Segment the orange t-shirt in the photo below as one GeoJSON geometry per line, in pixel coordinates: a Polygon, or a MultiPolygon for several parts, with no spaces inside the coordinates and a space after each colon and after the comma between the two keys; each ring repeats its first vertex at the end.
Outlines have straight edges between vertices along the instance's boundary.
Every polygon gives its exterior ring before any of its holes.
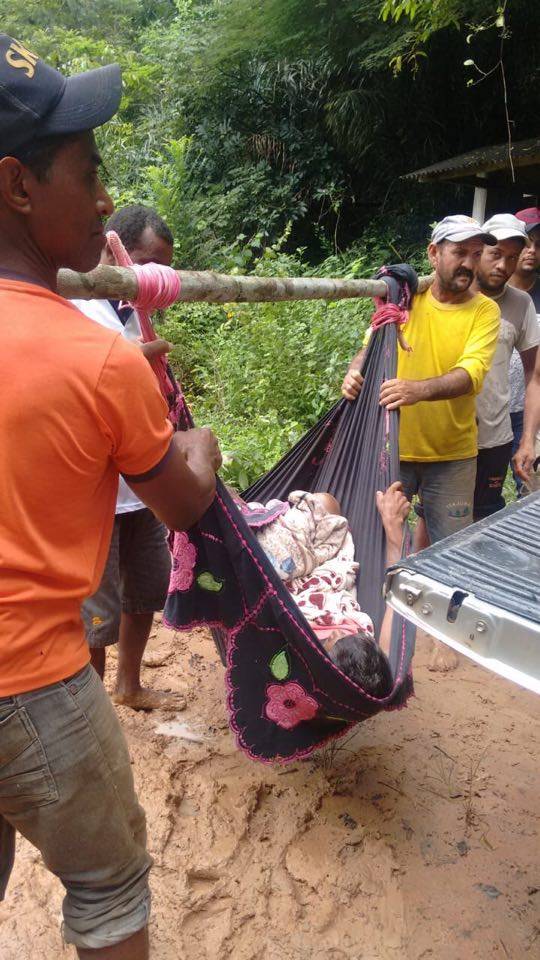
{"type": "Polygon", "coordinates": [[[68,302],[38,285],[0,279],[0,313],[4,359],[0,366],[0,605],[0,697],[29,691],[67,678],[88,663],[89,655],[80,614],[81,602],[98,588],[110,545],[119,473],[138,478],[159,465],[169,449],[172,429],[154,375],[138,347],[88,319],[68,302]]]}

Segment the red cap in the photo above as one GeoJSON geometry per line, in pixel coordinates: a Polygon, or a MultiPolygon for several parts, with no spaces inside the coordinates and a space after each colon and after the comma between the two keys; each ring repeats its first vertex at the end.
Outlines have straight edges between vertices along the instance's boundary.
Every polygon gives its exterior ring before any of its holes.
{"type": "Polygon", "coordinates": [[[525,223],[527,233],[540,226],[540,207],[532,207],[518,211],[515,215],[518,219],[525,223]]]}

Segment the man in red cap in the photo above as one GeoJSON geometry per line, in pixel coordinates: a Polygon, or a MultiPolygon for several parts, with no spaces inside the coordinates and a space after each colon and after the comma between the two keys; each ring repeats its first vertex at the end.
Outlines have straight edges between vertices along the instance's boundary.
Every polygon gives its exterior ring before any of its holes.
{"type": "Polygon", "coordinates": [[[13,861],[15,829],[39,849],[47,867],[60,878],[66,892],[63,904],[64,939],[76,947],[79,957],[107,960],[146,960],[149,954],[147,927],[150,901],[144,814],[135,794],[129,754],[115,711],[90,661],[80,611],[82,601],[99,586],[111,536],[119,472],[136,488],[140,499],[170,528],[182,530],[197,522],[213,500],[220,455],[214,436],[204,429],[173,437],[165,405],[150,367],[139,348],[91,321],[55,291],[60,266],[86,272],[97,264],[105,241],[102,222],[112,211],[112,203],[98,176],[100,160],[92,131],[116,113],[121,95],[121,72],[115,64],[67,79],[19,42],[0,33],[0,307],[5,361],[0,372],[0,429],[3,445],[0,481],[0,900],[4,893],[13,861]]]}
{"type": "Polygon", "coordinates": [[[533,207],[524,209],[516,213],[516,217],[525,224],[525,228],[530,244],[523,250],[515,271],[509,284],[528,293],[533,300],[537,314],[540,314],[540,208],[533,207]]]}

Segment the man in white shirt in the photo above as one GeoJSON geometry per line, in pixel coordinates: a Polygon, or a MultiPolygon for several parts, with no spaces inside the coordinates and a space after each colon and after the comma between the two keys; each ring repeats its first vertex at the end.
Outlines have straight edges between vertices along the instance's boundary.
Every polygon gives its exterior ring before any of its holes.
{"type": "MultiPolygon", "coordinates": [[[[82,605],[82,615],[93,666],[103,678],[107,646],[118,643],[118,663],[116,685],[113,701],[137,709],[152,709],[158,707],[182,707],[179,697],[140,686],[140,668],[155,613],[163,608],[168,588],[170,572],[170,555],[166,541],[167,529],[138,498],[122,477],[120,477],[115,522],[107,564],[98,591],[82,605]]],[[[150,208],[140,205],[131,205],[118,210],[110,219],[106,228],[117,232],[135,264],[153,262],[170,266],[173,255],[173,237],[166,223],[150,208]]],[[[126,338],[136,342],[140,340],[141,332],[137,313],[128,305],[106,300],[78,301],[74,304],[90,318],[103,326],[116,330],[126,338]]],[[[161,339],[150,344],[141,344],[141,348],[147,356],[167,353],[171,346],[161,339]]],[[[101,262],[114,263],[105,247],[101,262]]]]}
{"type": "Polygon", "coordinates": [[[477,399],[478,444],[477,473],[474,504],[474,519],[479,520],[506,506],[502,491],[512,453],[513,433],[510,412],[511,391],[509,369],[514,350],[518,352],[526,384],[530,380],[534,367],[540,336],[534,304],[529,294],[510,285],[508,281],[514,272],[523,249],[527,246],[527,236],[524,223],[511,214],[498,214],[484,224],[484,230],[497,238],[496,246],[484,247],[479,263],[475,282],[477,289],[497,302],[501,312],[501,323],[498,343],[491,367],[484,380],[482,389],[477,399]]]}

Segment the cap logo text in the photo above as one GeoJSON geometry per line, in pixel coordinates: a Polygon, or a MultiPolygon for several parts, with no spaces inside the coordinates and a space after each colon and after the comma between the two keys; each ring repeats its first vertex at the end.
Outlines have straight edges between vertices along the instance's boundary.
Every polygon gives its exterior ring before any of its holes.
{"type": "Polygon", "coordinates": [[[8,64],[15,69],[23,69],[29,79],[33,79],[35,72],[35,66],[39,58],[38,56],[32,53],[18,41],[13,41],[8,49],[5,58],[8,64]]]}

